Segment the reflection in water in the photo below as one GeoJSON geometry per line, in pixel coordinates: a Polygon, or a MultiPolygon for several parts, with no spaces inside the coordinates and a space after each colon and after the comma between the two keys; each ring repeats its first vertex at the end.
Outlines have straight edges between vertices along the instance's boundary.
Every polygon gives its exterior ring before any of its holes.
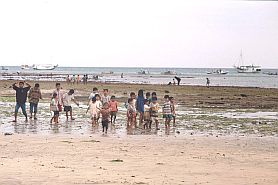
{"type": "Polygon", "coordinates": [[[36,120],[32,121],[34,120],[30,120],[30,123],[27,127],[28,132],[36,134],[37,132],[38,134],[38,130],[37,121],[36,120]]]}
{"type": "Polygon", "coordinates": [[[55,134],[59,133],[59,123],[57,124],[50,124],[50,127],[53,134],[55,134]]]}
{"type": "Polygon", "coordinates": [[[26,131],[27,124],[23,123],[25,124],[15,123],[14,126],[14,131],[15,133],[24,134],[26,131]]]}

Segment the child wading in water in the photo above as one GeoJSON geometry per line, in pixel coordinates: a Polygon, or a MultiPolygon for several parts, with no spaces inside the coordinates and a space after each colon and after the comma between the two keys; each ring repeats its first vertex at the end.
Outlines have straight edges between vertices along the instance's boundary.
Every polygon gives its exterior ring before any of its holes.
{"type": "Polygon", "coordinates": [[[95,127],[97,122],[97,118],[98,112],[101,111],[97,108],[96,97],[93,97],[91,101],[89,102],[89,106],[86,113],[89,111],[90,111],[90,113],[93,127],[94,125],[95,127]]]}
{"type": "Polygon", "coordinates": [[[72,115],[72,110],[71,101],[73,101],[78,107],[79,105],[75,100],[73,94],[74,94],[74,90],[72,89],[70,89],[69,92],[63,95],[63,100],[64,110],[66,113],[66,117],[68,121],[68,112],[70,112],[70,116],[71,120],[75,120],[72,115]]]}
{"type": "Polygon", "coordinates": [[[128,99],[127,114],[127,128],[134,126],[132,125],[136,126],[135,121],[136,123],[136,109],[132,98],[130,98],[128,99]]]}
{"type": "Polygon", "coordinates": [[[116,100],[115,101],[115,96],[111,96],[111,100],[109,102],[109,106],[111,113],[110,112],[111,116],[111,123],[115,123],[116,118],[118,110],[118,104],[116,100]]]}
{"type": "Polygon", "coordinates": [[[98,123],[100,116],[100,111],[102,107],[102,105],[101,98],[99,94],[97,94],[95,95],[96,101],[97,115],[97,123],[98,123]]]}
{"type": "Polygon", "coordinates": [[[165,119],[165,128],[166,132],[169,132],[170,126],[170,122],[172,118],[172,114],[171,105],[169,98],[169,95],[165,95],[164,98],[164,102],[162,110],[163,114],[163,118],[165,119]]]}
{"type": "Polygon", "coordinates": [[[139,126],[142,126],[143,122],[144,114],[144,103],[145,97],[144,99],[144,94],[143,90],[139,90],[138,93],[138,95],[136,101],[136,109],[139,114],[139,126]]]}
{"type": "MultiPolygon", "coordinates": [[[[151,123],[155,123],[156,127],[156,130],[159,130],[158,124],[159,126],[158,116],[159,104],[157,102],[157,97],[153,97],[152,100],[151,104],[150,105],[150,109],[151,123]]],[[[151,129],[151,125],[150,123],[150,127],[151,129]]]]}
{"type": "Polygon", "coordinates": [[[151,124],[150,126],[151,122],[150,111],[149,101],[150,100],[146,99],[144,101],[144,127],[143,125],[144,129],[146,129],[151,128],[151,124]]]}
{"type": "Polygon", "coordinates": [[[59,110],[58,106],[59,102],[58,98],[57,93],[53,93],[51,100],[50,107],[50,111],[54,112],[53,113],[53,116],[50,121],[51,124],[53,121],[53,119],[56,124],[58,123],[59,114],[59,110]]]}
{"type": "Polygon", "coordinates": [[[109,122],[110,114],[109,104],[107,102],[103,104],[103,108],[101,109],[100,113],[102,116],[102,124],[103,134],[105,131],[105,134],[107,134],[108,126],[109,122]]]}
{"type": "Polygon", "coordinates": [[[176,119],[175,120],[176,116],[176,113],[175,102],[173,97],[169,97],[169,98],[171,105],[171,110],[173,121],[173,126],[176,127],[176,121],[175,123],[176,119]]]}

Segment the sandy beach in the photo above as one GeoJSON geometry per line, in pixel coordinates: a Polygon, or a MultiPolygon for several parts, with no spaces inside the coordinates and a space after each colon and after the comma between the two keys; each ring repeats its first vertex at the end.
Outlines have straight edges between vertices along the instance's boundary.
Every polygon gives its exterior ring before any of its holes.
{"type": "Polygon", "coordinates": [[[1,141],[0,172],[0,184],[5,185],[61,184],[65,185],[78,184],[212,184],[216,185],[227,184],[278,184],[278,179],[277,174],[278,170],[277,165],[278,152],[277,143],[277,138],[231,137],[193,137],[195,136],[181,137],[130,136],[120,138],[111,136],[105,137],[98,135],[92,135],[84,137],[60,136],[18,135],[11,136],[0,136],[1,141]]]}
{"type": "Polygon", "coordinates": [[[66,122],[64,113],[62,113],[60,123],[55,126],[49,124],[50,115],[49,110],[49,98],[56,82],[40,82],[43,98],[40,104],[40,109],[37,122],[32,120],[25,124],[21,115],[17,124],[12,123],[15,97],[15,92],[9,87],[14,81],[0,81],[1,90],[1,110],[0,143],[1,147],[0,158],[0,184],[9,185],[52,184],[183,184],[277,184],[278,134],[277,126],[278,122],[278,103],[277,99],[278,89],[226,87],[180,86],[154,85],[116,84],[90,83],[86,85],[70,85],[62,83],[64,91],[74,87],[76,100],[80,102],[83,108],[73,107],[76,120],[71,122],[66,122]],[[123,104],[131,91],[137,92],[140,88],[151,92],[156,90],[160,102],[165,93],[176,97],[177,107],[177,127],[171,129],[170,135],[165,135],[163,123],[159,125],[161,130],[157,132],[139,129],[131,132],[126,131],[126,125],[125,110],[123,104]],[[115,95],[120,104],[118,118],[115,126],[109,129],[108,136],[103,136],[99,129],[91,128],[89,116],[85,114],[87,99],[93,87],[108,88],[111,95],[115,95]]]}

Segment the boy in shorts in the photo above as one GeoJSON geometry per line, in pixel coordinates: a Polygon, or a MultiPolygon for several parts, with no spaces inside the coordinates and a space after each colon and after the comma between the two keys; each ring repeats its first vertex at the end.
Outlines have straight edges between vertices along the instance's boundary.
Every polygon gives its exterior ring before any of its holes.
{"type": "Polygon", "coordinates": [[[72,116],[72,109],[71,104],[72,100],[78,107],[79,105],[80,104],[76,102],[73,95],[74,94],[74,90],[72,89],[70,89],[69,92],[63,95],[63,100],[64,110],[66,113],[67,121],[68,119],[68,112],[70,112],[70,116],[71,120],[75,120],[72,116]]]}
{"type": "Polygon", "coordinates": [[[167,132],[170,128],[170,122],[172,118],[172,114],[171,105],[169,98],[169,95],[165,95],[164,97],[164,101],[162,109],[163,116],[165,123],[165,129],[167,132]]]}
{"type": "Polygon", "coordinates": [[[101,116],[102,114],[102,124],[103,134],[105,131],[105,134],[107,134],[108,126],[109,122],[110,114],[109,104],[107,102],[103,104],[103,107],[100,111],[101,116]]]}

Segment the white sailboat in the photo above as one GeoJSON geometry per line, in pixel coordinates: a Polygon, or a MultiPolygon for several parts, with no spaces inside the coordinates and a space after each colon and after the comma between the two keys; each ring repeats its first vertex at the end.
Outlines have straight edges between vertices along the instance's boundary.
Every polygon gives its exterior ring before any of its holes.
{"type": "Polygon", "coordinates": [[[218,75],[224,75],[230,73],[227,71],[225,71],[221,69],[219,69],[215,71],[210,71],[212,72],[208,71],[207,74],[218,74],[216,75],[220,74],[218,75]]]}
{"type": "Polygon", "coordinates": [[[58,68],[58,65],[46,64],[41,64],[39,65],[33,65],[33,69],[36,70],[54,70],[57,66],[58,68]]]}
{"type": "Polygon", "coordinates": [[[234,66],[236,69],[238,73],[260,73],[261,71],[261,66],[257,66],[252,64],[253,65],[243,65],[243,59],[242,52],[241,50],[240,57],[240,61],[241,65],[235,66],[234,66]]]}

